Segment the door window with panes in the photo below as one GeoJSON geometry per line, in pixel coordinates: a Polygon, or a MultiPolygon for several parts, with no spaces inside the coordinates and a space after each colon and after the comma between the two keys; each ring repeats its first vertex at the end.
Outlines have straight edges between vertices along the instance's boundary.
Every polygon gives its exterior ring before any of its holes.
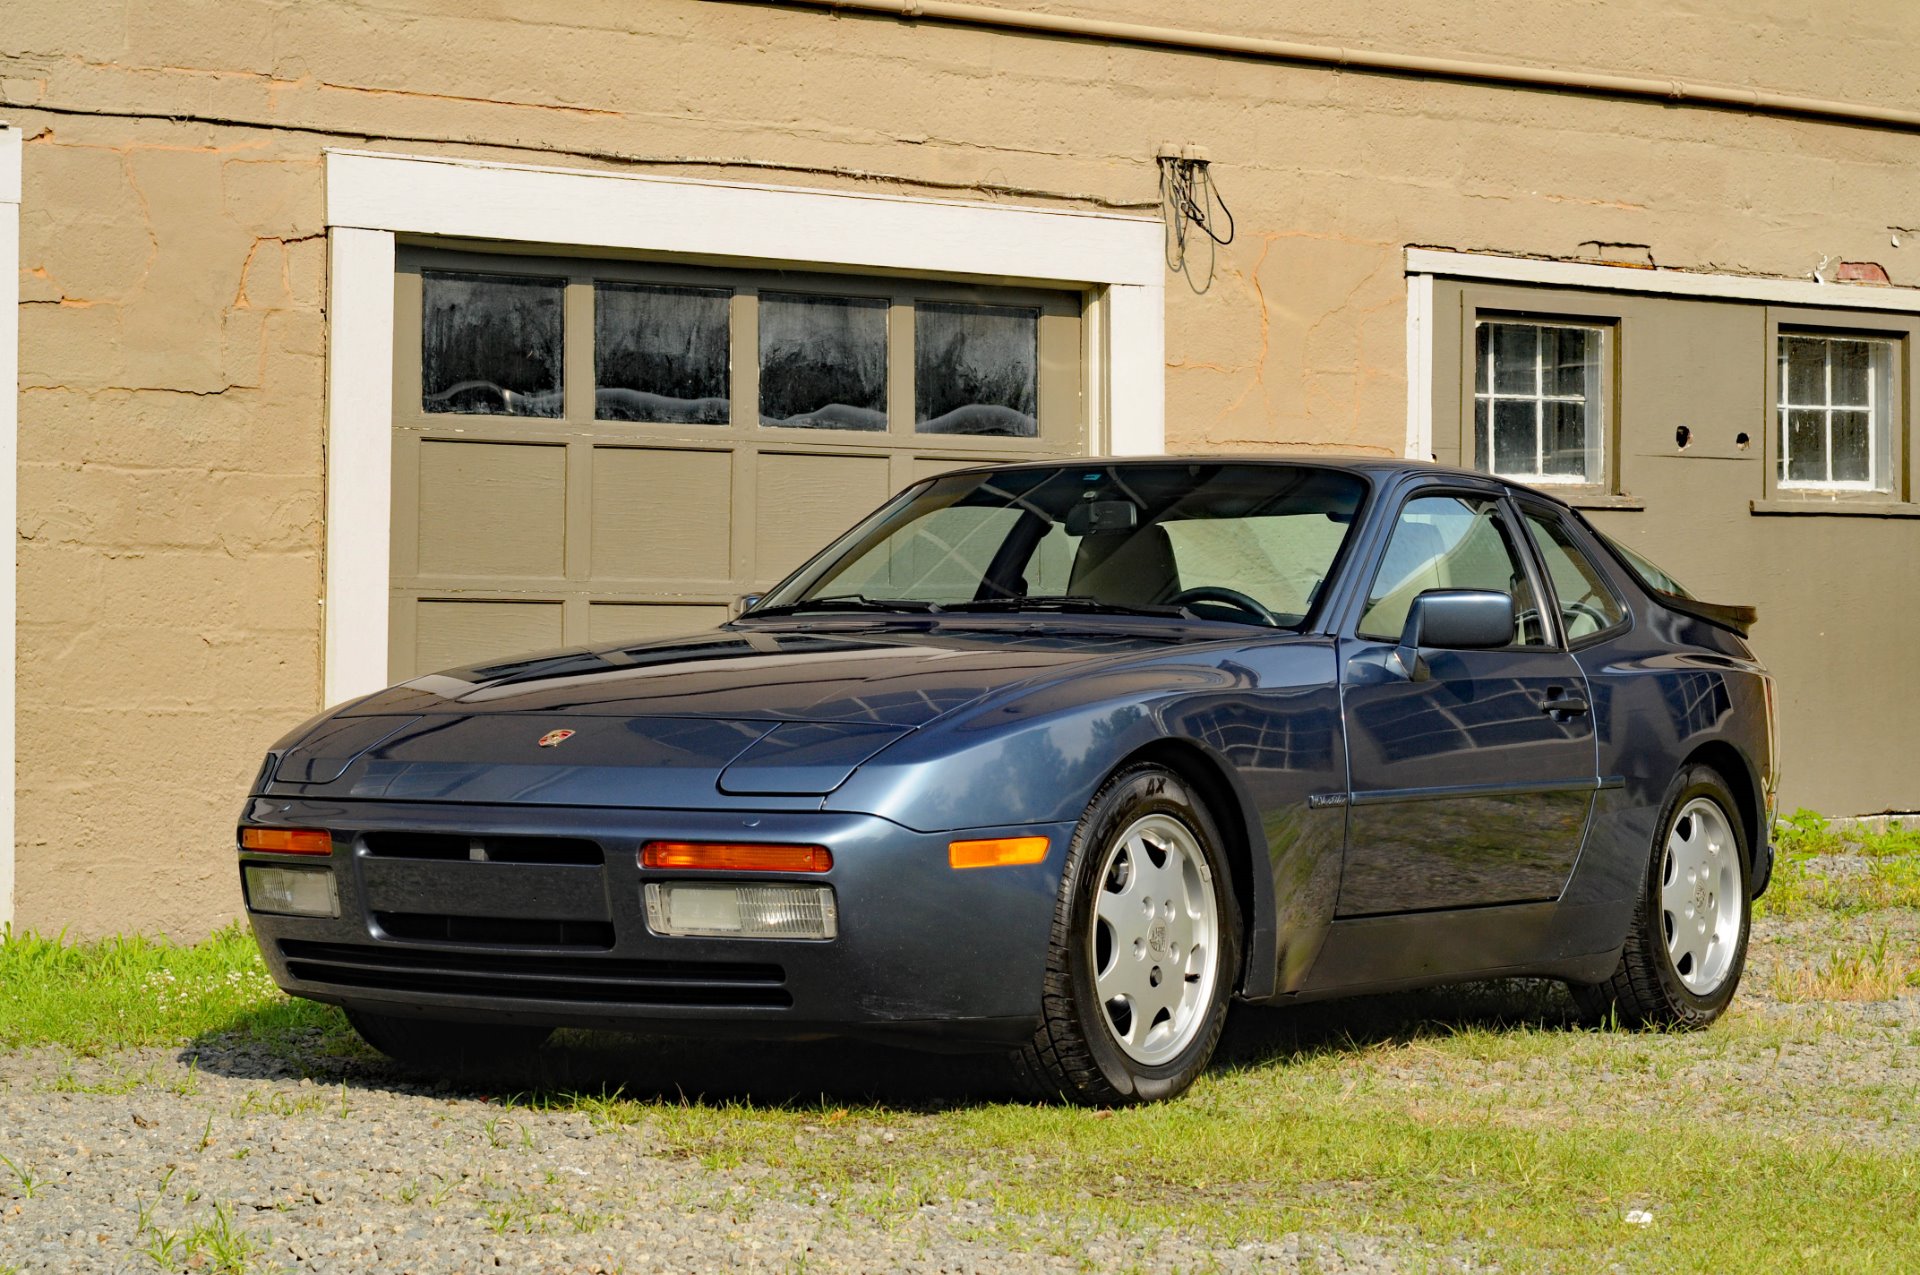
{"type": "Polygon", "coordinates": [[[690,632],[724,620],[734,597],[770,586],[893,492],[924,476],[972,463],[1081,455],[1087,448],[1079,293],[937,281],[419,248],[401,252],[396,292],[391,674],[397,678],[547,647],[690,632]]]}
{"type": "Polygon", "coordinates": [[[1778,482],[1780,486],[1849,490],[1882,490],[1889,486],[1895,342],[1885,339],[1784,332],[1777,339],[1778,482]]]}
{"type": "Polygon", "coordinates": [[[1605,327],[1559,323],[1488,319],[1475,324],[1474,467],[1483,471],[1530,483],[1603,484],[1605,327]]]}

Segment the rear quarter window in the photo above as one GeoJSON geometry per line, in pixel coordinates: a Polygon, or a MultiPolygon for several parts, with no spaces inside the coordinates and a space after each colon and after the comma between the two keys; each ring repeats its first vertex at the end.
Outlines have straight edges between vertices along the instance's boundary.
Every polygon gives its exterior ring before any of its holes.
{"type": "Polygon", "coordinates": [[[1604,574],[1572,536],[1561,517],[1552,511],[1523,506],[1522,514],[1551,581],[1566,638],[1572,644],[1618,627],[1626,621],[1626,606],[1604,574]]]}

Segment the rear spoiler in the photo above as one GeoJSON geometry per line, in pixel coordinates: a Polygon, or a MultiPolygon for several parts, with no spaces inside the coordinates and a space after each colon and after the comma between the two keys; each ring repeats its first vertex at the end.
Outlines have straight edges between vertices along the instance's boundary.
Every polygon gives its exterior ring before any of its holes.
{"type": "Polygon", "coordinates": [[[1757,621],[1757,608],[1749,605],[1704,602],[1656,586],[1633,564],[1619,546],[1576,514],[1576,518],[1622,568],[1652,597],[1666,608],[1734,633],[1744,639],[1750,636],[1751,629],[1757,621]]]}
{"type": "Polygon", "coordinates": [[[1746,639],[1757,621],[1757,608],[1750,605],[1711,603],[1697,600],[1649,587],[1648,592],[1665,608],[1732,632],[1746,639]]]}

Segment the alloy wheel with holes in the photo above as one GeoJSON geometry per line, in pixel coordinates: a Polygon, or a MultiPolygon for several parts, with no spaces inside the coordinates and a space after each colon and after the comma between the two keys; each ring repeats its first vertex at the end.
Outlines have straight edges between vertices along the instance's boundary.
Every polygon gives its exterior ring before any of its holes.
{"type": "Polygon", "coordinates": [[[1224,1022],[1239,955],[1239,918],[1219,829],[1203,801],[1179,775],[1156,765],[1136,765],[1112,777],[1096,795],[1075,833],[1053,922],[1043,994],[1043,1021],[1033,1041],[1015,1056],[1017,1070],[1046,1097],[1107,1106],[1168,1098],[1186,1089],[1209,1061],[1224,1022]]]}
{"type": "Polygon", "coordinates": [[[1573,989],[1582,1009],[1595,1018],[1614,1018],[1628,1025],[1704,1027],[1719,1016],[1733,997],[1744,965],[1750,926],[1749,853],[1734,798],[1719,773],[1705,766],[1690,766],[1677,776],[1664,804],[1643,887],[1618,967],[1608,982],[1573,989]]]}

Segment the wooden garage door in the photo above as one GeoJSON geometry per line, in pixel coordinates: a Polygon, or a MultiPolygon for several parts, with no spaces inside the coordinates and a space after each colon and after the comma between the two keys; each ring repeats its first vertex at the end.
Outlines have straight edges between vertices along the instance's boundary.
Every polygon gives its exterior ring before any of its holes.
{"type": "Polygon", "coordinates": [[[397,279],[390,672],[394,678],[561,645],[692,632],[724,620],[734,597],[768,587],[909,481],[961,464],[1079,454],[1087,450],[1080,296],[1069,293],[793,271],[741,271],[594,259],[403,249],[397,279]]]}

